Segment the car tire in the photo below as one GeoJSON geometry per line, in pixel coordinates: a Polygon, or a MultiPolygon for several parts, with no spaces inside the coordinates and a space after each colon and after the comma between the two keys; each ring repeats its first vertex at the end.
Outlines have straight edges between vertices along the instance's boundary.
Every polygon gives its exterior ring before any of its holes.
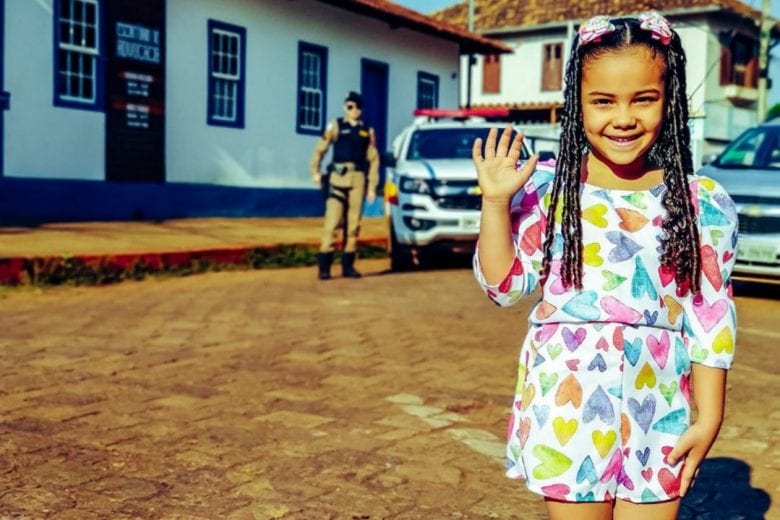
{"type": "Polygon", "coordinates": [[[411,247],[398,242],[395,233],[391,223],[390,230],[390,256],[391,270],[395,272],[402,272],[412,270],[415,266],[414,259],[411,247]]]}

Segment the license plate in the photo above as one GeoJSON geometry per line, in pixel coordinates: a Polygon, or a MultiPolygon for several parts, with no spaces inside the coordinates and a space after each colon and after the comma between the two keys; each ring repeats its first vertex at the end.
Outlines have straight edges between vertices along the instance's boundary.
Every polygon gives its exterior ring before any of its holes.
{"type": "Polygon", "coordinates": [[[465,230],[478,230],[480,225],[480,220],[478,216],[473,217],[465,217],[460,220],[460,227],[465,230]]]}
{"type": "Polygon", "coordinates": [[[740,243],[738,248],[737,257],[738,260],[749,262],[757,262],[774,264],[777,260],[777,248],[774,244],[754,243],[747,242],[745,243],[740,243]]]}

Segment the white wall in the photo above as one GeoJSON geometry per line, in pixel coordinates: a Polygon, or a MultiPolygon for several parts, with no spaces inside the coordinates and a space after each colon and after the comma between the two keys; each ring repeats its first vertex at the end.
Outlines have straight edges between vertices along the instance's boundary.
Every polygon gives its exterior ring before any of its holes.
{"type": "MultiPolygon", "coordinates": [[[[309,157],[318,137],[296,133],[297,52],[299,40],[328,47],[327,119],[343,116],[343,99],[348,91],[360,89],[361,57],[383,62],[389,66],[387,143],[410,122],[416,102],[417,72],[421,70],[439,76],[439,98],[441,107],[456,107],[458,96],[458,44],[404,29],[391,29],[388,24],[311,0],[167,0],[166,17],[166,179],[171,182],[190,182],[263,187],[313,187],[308,170],[309,157]],[[245,128],[239,129],[207,125],[207,23],[210,18],[244,27],[247,33],[245,128]]],[[[103,180],[105,176],[105,118],[104,113],[53,106],[53,21],[52,0],[6,0],[5,86],[11,94],[11,108],[5,115],[5,169],[8,176],[103,180]]]]}
{"type": "MultiPolygon", "coordinates": [[[[701,107],[701,113],[706,118],[702,121],[701,134],[703,139],[702,148],[702,153],[707,154],[719,152],[724,148],[725,143],[735,138],[746,129],[757,123],[757,115],[754,107],[747,104],[743,106],[736,106],[726,95],[726,89],[720,83],[720,63],[721,49],[718,39],[719,32],[733,30],[735,26],[727,26],[717,22],[709,22],[707,26],[707,35],[706,42],[707,54],[706,63],[709,73],[706,79],[705,88],[706,95],[700,100],[702,105],[695,105],[695,109],[701,107]]],[[[758,94],[756,89],[743,89],[743,91],[758,94]]]]}
{"type": "Polygon", "coordinates": [[[166,141],[167,145],[167,178],[171,181],[203,182],[230,185],[276,187],[312,187],[307,164],[318,137],[296,133],[297,52],[300,40],[328,48],[328,82],[327,117],[332,119],[343,115],[343,100],[348,91],[360,89],[361,57],[389,64],[388,142],[411,121],[416,99],[417,71],[421,70],[440,76],[440,106],[455,106],[457,94],[458,50],[457,44],[402,29],[393,30],[385,23],[364,17],[311,0],[232,0],[221,2],[218,9],[214,0],[169,0],[167,44],[168,56],[166,141]],[[245,27],[247,31],[246,125],[244,129],[215,127],[206,125],[207,22],[209,18],[245,27]]]}
{"type": "MultiPolygon", "coordinates": [[[[482,93],[483,57],[478,56],[472,70],[472,105],[498,105],[529,101],[536,102],[563,102],[563,94],[561,90],[553,91],[541,91],[543,46],[549,43],[562,43],[564,50],[564,68],[568,53],[568,41],[565,29],[556,34],[526,34],[501,39],[516,50],[512,53],[501,55],[501,81],[499,93],[482,93]]],[[[464,93],[466,84],[465,60],[463,60],[464,93]]],[[[461,101],[465,104],[465,94],[461,101]]]]}
{"type": "Polygon", "coordinates": [[[102,112],[57,107],[53,105],[53,14],[52,0],[7,0],[5,4],[5,88],[11,94],[10,109],[5,114],[4,150],[5,154],[5,175],[38,178],[53,177],[71,179],[103,179],[105,151],[104,138],[105,118],[102,112]]]}

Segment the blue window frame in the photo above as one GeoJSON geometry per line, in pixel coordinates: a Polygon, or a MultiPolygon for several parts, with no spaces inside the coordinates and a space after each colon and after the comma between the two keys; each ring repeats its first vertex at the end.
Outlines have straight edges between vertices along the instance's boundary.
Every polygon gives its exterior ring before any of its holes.
{"type": "Polygon", "coordinates": [[[303,134],[323,134],[327,118],[326,109],[327,89],[327,64],[328,48],[300,41],[298,49],[298,76],[296,132],[303,134]]]}
{"type": "Polygon", "coordinates": [[[209,125],[244,128],[245,94],[246,32],[245,28],[213,20],[208,20],[208,97],[207,108],[209,125]]]}
{"type": "Polygon", "coordinates": [[[101,0],[55,0],[53,4],[54,10],[54,96],[53,103],[57,106],[95,110],[103,110],[103,85],[104,77],[101,12],[101,0]]]}
{"type": "Polygon", "coordinates": [[[438,108],[439,100],[439,77],[430,73],[419,71],[417,77],[417,108],[438,108]]]}

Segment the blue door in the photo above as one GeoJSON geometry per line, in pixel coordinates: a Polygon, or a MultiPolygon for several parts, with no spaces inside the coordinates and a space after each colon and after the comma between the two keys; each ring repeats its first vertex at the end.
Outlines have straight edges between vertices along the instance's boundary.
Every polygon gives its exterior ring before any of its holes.
{"type": "MultiPolygon", "coordinates": [[[[361,93],[364,102],[363,115],[363,121],[374,129],[376,138],[376,146],[380,156],[386,151],[387,145],[388,84],[389,66],[385,63],[364,58],[361,62],[361,93]]],[[[380,178],[378,191],[381,195],[384,185],[385,175],[384,168],[380,166],[380,178]]]]}

